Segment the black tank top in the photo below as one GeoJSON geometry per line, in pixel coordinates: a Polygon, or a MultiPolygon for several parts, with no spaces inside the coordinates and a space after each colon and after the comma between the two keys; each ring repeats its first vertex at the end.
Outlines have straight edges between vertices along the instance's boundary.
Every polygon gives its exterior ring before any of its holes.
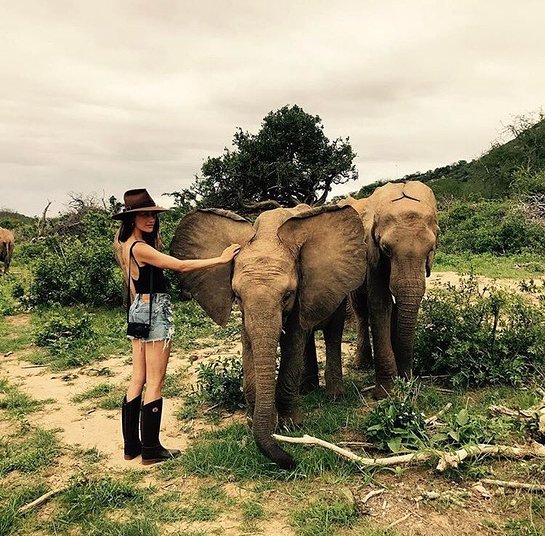
{"type": "Polygon", "coordinates": [[[167,293],[167,286],[164,274],[163,269],[147,264],[144,266],[139,266],[132,251],[133,245],[140,241],[136,241],[131,245],[130,254],[139,268],[139,275],[138,279],[132,278],[136,293],[141,294],[150,294],[150,276],[153,271],[153,293],[167,293]]]}

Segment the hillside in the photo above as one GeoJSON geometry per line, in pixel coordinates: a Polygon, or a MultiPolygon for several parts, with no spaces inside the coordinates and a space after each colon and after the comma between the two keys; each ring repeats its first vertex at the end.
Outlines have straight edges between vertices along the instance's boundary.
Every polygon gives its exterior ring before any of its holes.
{"type": "MultiPolygon", "coordinates": [[[[418,180],[428,184],[434,191],[437,197],[453,196],[459,198],[501,198],[509,195],[510,186],[517,171],[521,169],[534,173],[545,170],[545,119],[540,115],[540,120],[532,124],[524,119],[519,119],[518,124],[510,128],[512,132],[517,134],[515,138],[503,144],[497,144],[479,158],[469,162],[463,160],[422,173],[418,172],[393,181],[398,182],[412,180],[418,180]]],[[[357,198],[365,197],[371,194],[383,181],[378,181],[363,187],[357,192],[351,195],[357,198]]]]}

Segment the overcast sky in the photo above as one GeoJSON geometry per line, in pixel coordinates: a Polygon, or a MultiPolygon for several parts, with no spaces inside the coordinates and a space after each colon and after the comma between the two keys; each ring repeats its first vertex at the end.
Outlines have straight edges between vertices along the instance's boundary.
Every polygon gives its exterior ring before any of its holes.
{"type": "Polygon", "coordinates": [[[236,126],[256,133],[265,114],[286,104],[297,104],[322,118],[328,138],[350,136],[360,179],[337,189],[336,194],[357,190],[362,185],[381,178],[393,178],[481,155],[515,116],[541,109],[545,99],[545,2],[536,1],[461,0],[441,1],[254,1],[69,0],[3,0],[0,5],[0,206],[32,215],[40,213],[48,200],[53,201],[50,214],[63,210],[70,192],[121,197],[126,189],[145,186],[159,204],[170,204],[159,194],[189,186],[206,156],[217,156],[230,144],[236,126]]]}

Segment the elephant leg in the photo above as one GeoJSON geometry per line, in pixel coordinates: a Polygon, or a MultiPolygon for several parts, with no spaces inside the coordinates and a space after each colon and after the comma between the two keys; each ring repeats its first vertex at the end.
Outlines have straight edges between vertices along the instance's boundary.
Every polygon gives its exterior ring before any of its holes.
{"type": "Polygon", "coordinates": [[[280,339],[281,356],[276,389],[276,405],[278,413],[279,425],[301,425],[303,421],[303,415],[299,405],[299,391],[301,383],[301,378],[303,366],[303,355],[308,334],[298,326],[298,320],[288,321],[284,333],[280,339]]]}
{"type": "Polygon", "coordinates": [[[313,330],[309,334],[306,341],[304,353],[304,369],[302,375],[302,380],[300,390],[301,393],[306,394],[319,388],[319,374],[316,349],[315,340],[315,334],[313,330]]]}
{"type": "Polygon", "coordinates": [[[244,327],[243,326],[241,335],[242,341],[243,376],[243,391],[248,407],[247,412],[250,422],[253,418],[256,396],[256,392],[255,369],[252,350],[250,340],[244,327]]]}
{"type": "Polygon", "coordinates": [[[341,348],[346,312],[346,298],[327,322],[323,329],[326,348],[326,361],[325,376],[326,392],[335,399],[344,395],[344,391],[342,377],[342,353],[341,348]]]}
{"type": "Polygon", "coordinates": [[[389,274],[381,273],[374,271],[369,280],[369,295],[368,303],[372,337],[375,368],[375,386],[374,395],[378,398],[384,398],[393,389],[393,381],[397,374],[397,367],[392,346],[391,332],[392,302],[388,281],[389,274]]]}
{"type": "Polygon", "coordinates": [[[366,293],[362,292],[354,292],[351,296],[351,303],[355,316],[357,324],[357,332],[356,353],[353,363],[353,368],[364,370],[369,370],[373,368],[373,356],[369,328],[369,313],[366,293]]]}

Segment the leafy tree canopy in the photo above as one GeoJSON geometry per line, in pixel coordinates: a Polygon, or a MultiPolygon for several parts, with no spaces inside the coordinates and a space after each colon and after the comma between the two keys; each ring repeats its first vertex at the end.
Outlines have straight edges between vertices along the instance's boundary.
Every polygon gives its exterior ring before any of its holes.
{"type": "Polygon", "coordinates": [[[300,202],[317,205],[324,202],[333,185],[357,179],[357,171],[353,163],[355,156],[349,142],[349,138],[330,141],[324,134],[321,118],[307,113],[298,105],[284,107],[267,115],[264,119],[259,132],[255,135],[238,128],[233,139],[234,150],[225,149],[222,156],[207,158],[202,167],[202,175],[198,177],[189,190],[199,197],[199,205],[221,207],[244,212],[253,208],[253,204],[272,199],[284,206],[292,206],[300,202]]]}

